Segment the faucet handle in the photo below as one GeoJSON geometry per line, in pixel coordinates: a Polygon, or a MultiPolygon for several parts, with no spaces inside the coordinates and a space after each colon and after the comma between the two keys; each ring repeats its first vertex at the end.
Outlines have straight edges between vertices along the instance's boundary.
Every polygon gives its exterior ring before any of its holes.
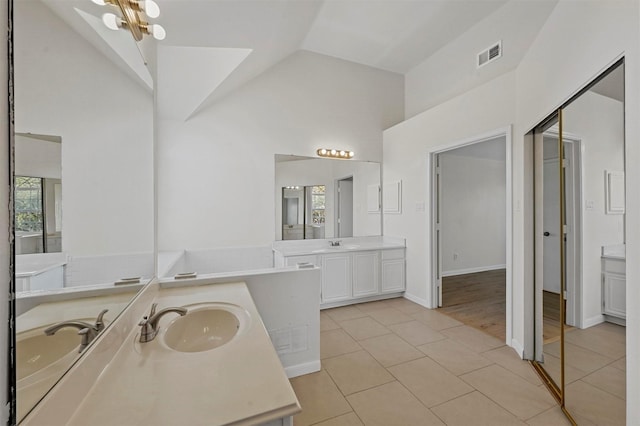
{"type": "Polygon", "coordinates": [[[103,309],[100,313],[97,318],[94,325],[94,329],[99,332],[105,328],[104,322],[103,320],[104,316],[108,311],[108,309],[103,309]]]}
{"type": "Polygon", "coordinates": [[[149,315],[147,316],[150,318],[154,316],[156,312],[157,304],[158,303],[153,303],[151,307],[151,310],[149,315]]]}

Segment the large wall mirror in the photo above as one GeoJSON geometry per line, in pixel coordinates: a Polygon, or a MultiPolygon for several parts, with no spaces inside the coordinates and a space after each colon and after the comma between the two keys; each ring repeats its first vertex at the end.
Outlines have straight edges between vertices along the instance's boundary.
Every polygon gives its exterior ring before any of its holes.
{"type": "Polygon", "coordinates": [[[570,420],[578,424],[625,424],[626,391],[625,266],[625,153],[624,116],[624,64],[621,60],[606,71],[534,131],[535,171],[535,195],[536,357],[535,363],[570,420]]]}
{"type": "Polygon", "coordinates": [[[276,240],[292,240],[374,236],[381,235],[380,192],[380,164],[375,162],[315,158],[289,155],[275,155],[276,240]]]}
{"type": "Polygon", "coordinates": [[[127,31],[111,32],[99,22],[103,9],[89,1],[61,0],[14,1],[13,15],[15,142],[14,174],[16,273],[16,351],[17,421],[21,420],[77,359],[84,348],[81,324],[99,328],[109,325],[154,273],[153,184],[153,106],[152,81],[133,39],[127,31]]]}

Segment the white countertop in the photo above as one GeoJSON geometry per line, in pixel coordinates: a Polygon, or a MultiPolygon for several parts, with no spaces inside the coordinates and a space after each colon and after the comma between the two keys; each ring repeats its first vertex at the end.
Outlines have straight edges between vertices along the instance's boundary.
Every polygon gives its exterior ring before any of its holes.
{"type": "Polygon", "coordinates": [[[313,255],[350,252],[374,250],[395,249],[400,249],[405,248],[405,240],[402,238],[378,237],[356,237],[354,238],[338,238],[319,240],[300,240],[278,241],[273,244],[273,248],[274,252],[285,257],[303,255],[313,255]],[[329,241],[340,241],[340,246],[331,246],[329,241]]]}
{"type": "MultiPolygon", "coordinates": [[[[245,309],[251,317],[250,323],[243,333],[226,344],[209,351],[186,353],[171,350],[161,342],[163,330],[152,342],[141,344],[137,341],[139,327],[134,327],[121,347],[71,418],[70,425],[187,425],[257,424],[292,415],[300,411],[299,404],[247,288],[244,283],[229,283],[215,285],[161,289],[157,298],[158,310],[168,307],[210,302],[232,303],[245,309]]],[[[175,314],[166,314],[160,321],[160,329],[165,330],[168,323],[175,318],[175,314]]]]}

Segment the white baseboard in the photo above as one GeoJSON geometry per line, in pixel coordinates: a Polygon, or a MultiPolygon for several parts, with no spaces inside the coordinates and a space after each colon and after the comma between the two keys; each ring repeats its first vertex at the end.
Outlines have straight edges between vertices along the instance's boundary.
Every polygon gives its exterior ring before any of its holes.
{"type": "Polygon", "coordinates": [[[605,322],[605,318],[603,314],[599,314],[592,317],[588,318],[585,319],[583,323],[583,328],[588,328],[595,325],[605,322]]]}
{"type": "Polygon", "coordinates": [[[501,264],[499,265],[482,266],[471,268],[454,270],[450,271],[442,271],[442,277],[461,275],[488,271],[502,269],[506,269],[506,264],[501,264]]]}
{"type": "Polygon", "coordinates": [[[424,307],[428,309],[431,309],[427,301],[428,300],[426,300],[405,292],[404,294],[404,298],[405,298],[424,307]]]}
{"type": "Polygon", "coordinates": [[[522,359],[524,359],[524,348],[521,342],[520,342],[516,339],[512,339],[510,345],[517,353],[520,357],[522,359]]]}
{"type": "Polygon", "coordinates": [[[321,364],[320,360],[316,360],[318,361],[314,361],[306,363],[298,364],[287,367],[284,368],[286,374],[288,378],[292,378],[307,374],[313,373],[321,370],[321,364]]]}

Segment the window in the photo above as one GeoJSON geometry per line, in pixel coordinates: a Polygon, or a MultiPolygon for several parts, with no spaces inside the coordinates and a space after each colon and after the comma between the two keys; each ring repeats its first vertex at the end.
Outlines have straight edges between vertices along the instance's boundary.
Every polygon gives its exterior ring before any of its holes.
{"type": "Polygon", "coordinates": [[[311,201],[312,203],[312,220],[313,224],[324,225],[325,223],[325,185],[320,185],[318,186],[313,186],[312,189],[311,201]]]}
{"type": "Polygon", "coordinates": [[[15,176],[15,227],[16,231],[36,232],[43,232],[43,178],[31,177],[15,176]]]}

